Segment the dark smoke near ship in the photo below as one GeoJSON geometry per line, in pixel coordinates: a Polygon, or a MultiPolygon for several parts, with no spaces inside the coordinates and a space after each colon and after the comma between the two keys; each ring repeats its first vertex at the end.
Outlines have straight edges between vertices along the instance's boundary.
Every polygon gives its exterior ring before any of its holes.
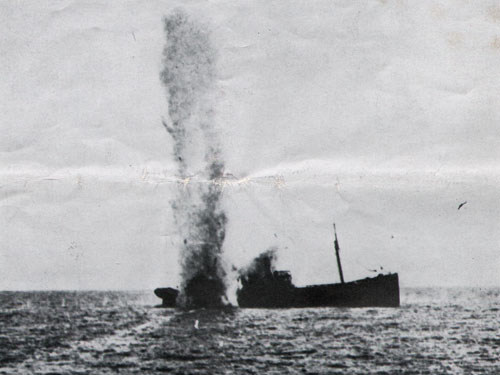
{"type": "Polygon", "coordinates": [[[167,40],[163,55],[164,68],[161,74],[161,79],[167,90],[168,98],[168,119],[162,122],[174,142],[173,153],[178,169],[178,186],[177,197],[172,203],[175,223],[182,237],[181,264],[181,287],[179,292],[173,289],[167,292],[176,296],[176,305],[186,307],[222,307],[226,295],[225,272],[222,266],[221,257],[227,219],[221,207],[222,190],[220,184],[224,171],[224,164],[220,157],[220,151],[214,129],[214,118],[212,101],[215,78],[215,51],[211,44],[209,33],[192,20],[184,12],[178,11],[163,20],[167,40]]]}

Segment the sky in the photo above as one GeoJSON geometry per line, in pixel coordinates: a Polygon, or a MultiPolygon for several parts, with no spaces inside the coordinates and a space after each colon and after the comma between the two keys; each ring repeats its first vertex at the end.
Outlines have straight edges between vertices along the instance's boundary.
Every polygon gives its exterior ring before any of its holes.
{"type": "Polygon", "coordinates": [[[161,122],[168,117],[167,93],[159,78],[166,39],[162,19],[179,7],[210,32],[217,55],[217,83],[213,93],[215,126],[229,178],[224,188],[223,205],[229,219],[223,257],[227,268],[244,266],[268,247],[278,247],[278,267],[290,270],[297,285],[339,281],[334,253],[332,223],[337,225],[345,280],[374,276],[373,269],[399,272],[401,286],[500,286],[500,146],[500,74],[500,8],[495,1],[315,1],[218,1],[45,1],[35,2],[1,1],[0,6],[0,154],[0,290],[67,289],[148,289],[179,284],[179,241],[170,204],[178,187],[171,141],[161,122]]]}

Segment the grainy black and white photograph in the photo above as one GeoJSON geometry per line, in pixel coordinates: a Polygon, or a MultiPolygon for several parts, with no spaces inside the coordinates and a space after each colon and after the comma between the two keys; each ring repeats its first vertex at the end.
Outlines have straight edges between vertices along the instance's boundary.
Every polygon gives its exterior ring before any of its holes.
{"type": "Polygon", "coordinates": [[[498,1],[319,0],[315,1],[89,0],[0,0],[0,157],[0,375],[180,374],[500,374],[500,15],[498,1]]]}

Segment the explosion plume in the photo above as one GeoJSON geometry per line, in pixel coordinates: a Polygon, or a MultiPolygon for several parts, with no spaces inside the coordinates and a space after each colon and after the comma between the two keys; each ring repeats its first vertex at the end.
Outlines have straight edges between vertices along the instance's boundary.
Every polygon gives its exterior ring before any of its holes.
{"type": "Polygon", "coordinates": [[[172,203],[175,222],[182,237],[181,264],[181,285],[180,304],[186,307],[217,307],[222,305],[226,295],[225,274],[221,259],[227,219],[221,207],[222,191],[220,183],[224,172],[224,164],[220,157],[220,149],[214,129],[214,109],[213,95],[215,83],[215,51],[211,44],[209,32],[192,20],[183,11],[177,11],[164,20],[167,43],[163,53],[163,68],[161,79],[167,90],[169,119],[162,122],[174,141],[173,153],[178,166],[179,187],[176,198],[172,203]]]}

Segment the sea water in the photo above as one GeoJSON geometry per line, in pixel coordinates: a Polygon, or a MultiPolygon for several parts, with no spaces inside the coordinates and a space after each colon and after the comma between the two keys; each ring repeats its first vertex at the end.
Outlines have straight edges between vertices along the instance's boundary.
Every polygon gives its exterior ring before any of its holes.
{"type": "Polygon", "coordinates": [[[0,292],[0,374],[294,374],[500,374],[500,289],[402,289],[401,294],[402,308],[233,309],[224,311],[197,310],[189,311],[153,308],[157,301],[151,292],[0,292]]]}

